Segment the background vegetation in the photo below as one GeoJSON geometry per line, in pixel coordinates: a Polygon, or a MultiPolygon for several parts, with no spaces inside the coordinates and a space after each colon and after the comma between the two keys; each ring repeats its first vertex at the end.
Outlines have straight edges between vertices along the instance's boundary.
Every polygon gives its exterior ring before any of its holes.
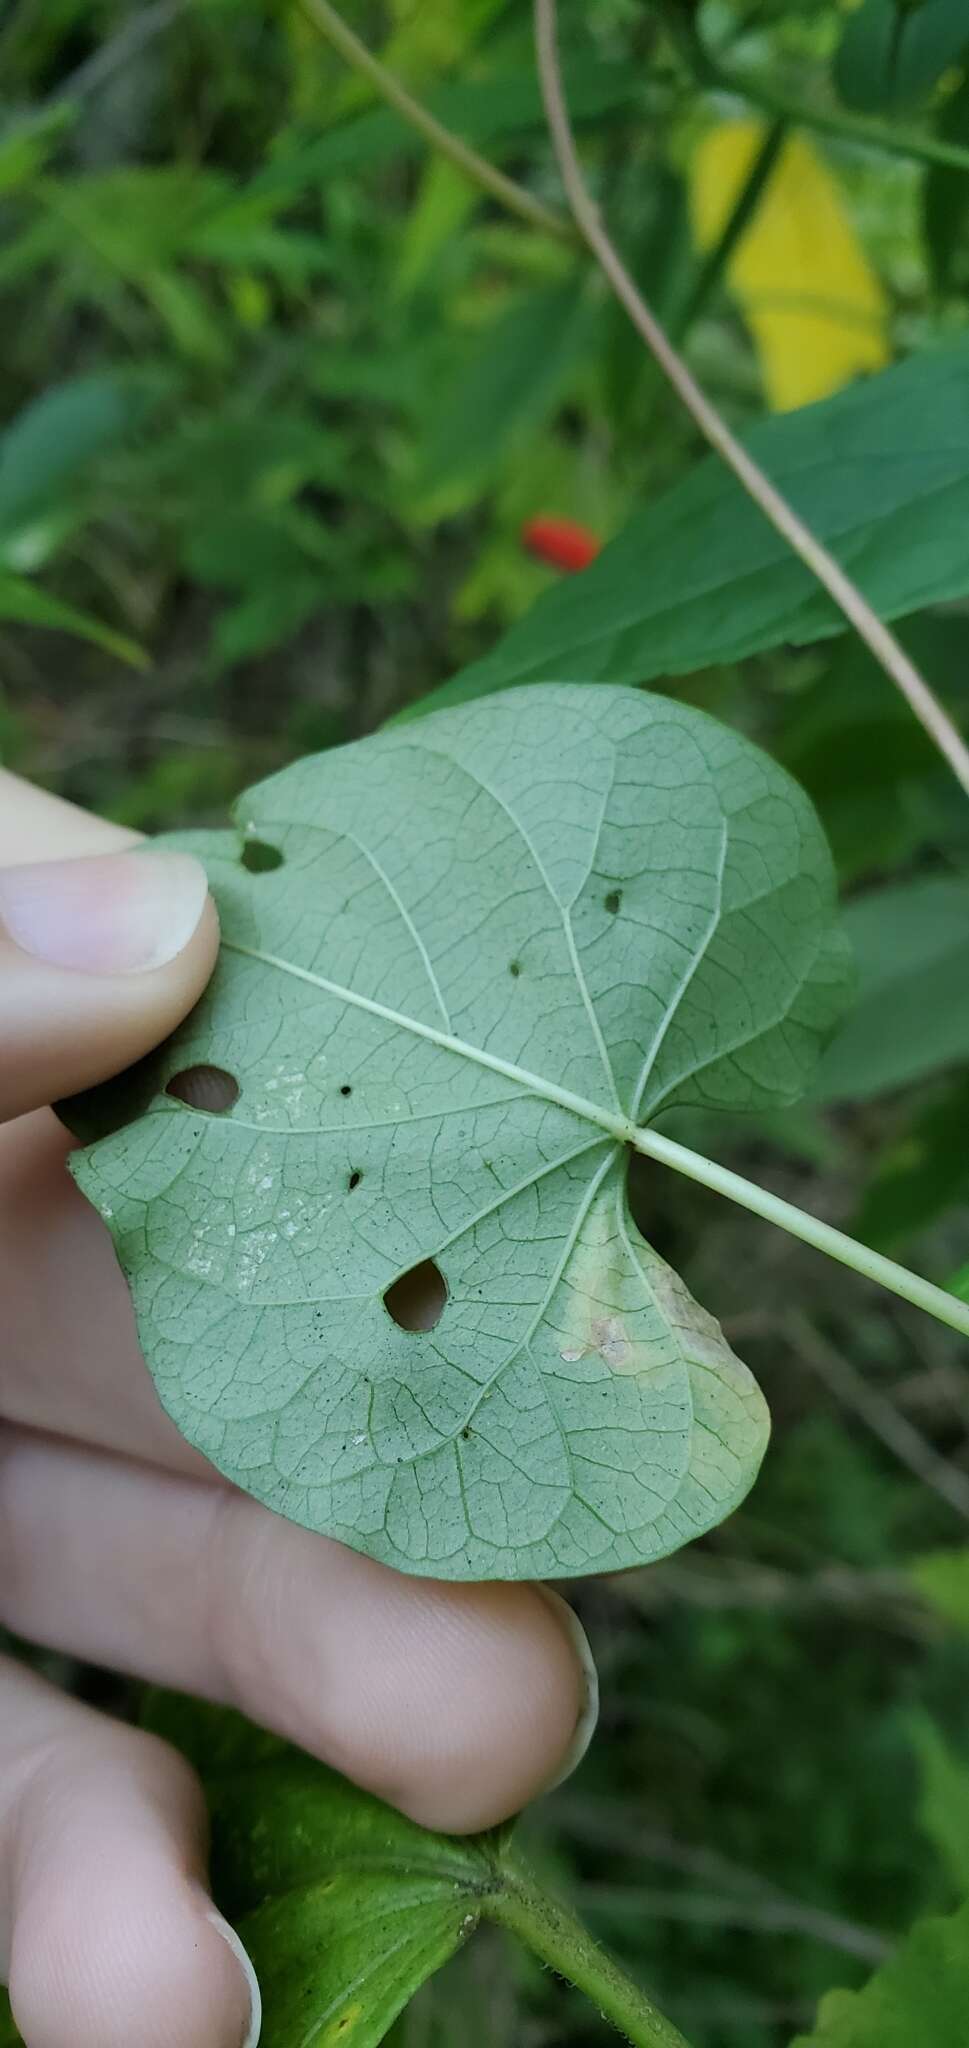
{"type": "MultiPolygon", "coordinates": [[[[0,14],[0,625],[0,744],[6,762],[63,794],[146,831],[221,817],[234,790],[301,753],[363,734],[485,651],[560,571],[523,545],[524,522],[566,516],[603,541],[697,461],[697,438],[576,245],[515,218],[418,139],[331,50],[307,10],[246,0],[9,0],[0,14]]],[[[604,1678],[602,1730],[579,1777],[525,1819],[522,1838],[699,2048],[777,2048],[809,2024],[827,1986],[859,1984],[921,1911],[949,1909],[969,1893],[969,1567],[969,1373],[957,1338],[698,1189],[643,1171],[643,1225],[757,1372],[775,1415],[775,1441],[754,1497],[722,1531],[666,1565],[577,1591],[604,1678]]],[[[579,0],[563,9],[566,86],[598,196],[630,264],[728,419],[738,426],[936,345],[969,323],[969,81],[963,5],[817,4],[579,0]]],[[[969,829],[959,791],[884,678],[847,637],[660,682],[758,738],[806,783],[830,833],[861,943],[864,998],[853,1043],[815,1104],[710,1136],[718,1155],[946,1284],[968,1267],[969,829]]],[[[415,94],[548,207],[560,206],[522,0],[353,0],[344,15],[415,94]]],[[[398,2028],[401,2048],[598,2041],[594,2015],[488,1933],[423,1991],[398,2028]]],[[[969,606],[960,601],[914,617],[903,630],[958,720],[969,714],[969,606]]]]}

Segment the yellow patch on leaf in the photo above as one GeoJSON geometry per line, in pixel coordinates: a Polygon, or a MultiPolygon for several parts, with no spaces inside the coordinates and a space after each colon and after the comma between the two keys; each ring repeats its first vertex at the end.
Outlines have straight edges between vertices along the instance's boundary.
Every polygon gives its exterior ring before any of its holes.
{"type": "MultiPolygon", "coordinates": [[[[787,139],[749,223],[727,263],[726,276],[754,339],[769,406],[780,412],[828,396],[860,373],[876,371],[889,361],[885,295],[854,231],[835,180],[808,141],[796,135],[787,139]]],[[[695,241],[703,251],[716,244],[746,183],[764,139],[763,123],[733,120],[710,131],[695,152],[690,171],[690,206],[695,241]]]]}

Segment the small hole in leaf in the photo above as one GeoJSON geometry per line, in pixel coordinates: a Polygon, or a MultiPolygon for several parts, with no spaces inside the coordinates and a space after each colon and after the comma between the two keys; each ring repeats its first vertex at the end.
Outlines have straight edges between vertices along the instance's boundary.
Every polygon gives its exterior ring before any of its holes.
{"type": "Polygon", "coordinates": [[[509,964],[509,974],[514,978],[518,978],[522,972],[520,960],[514,959],[509,964]]]}
{"type": "Polygon", "coordinates": [[[400,1276],[386,1291],[383,1298],[387,1311],[399,1328],[412,1332],[420,1332],[434,1328],[442,1315],[447,1299],[447,1287],[442,1273],[433,1260],[424,1260],[400,1276]]]}
{"type": "Polygon", "coordinates": [[[622,892],[618,890],[612,890],[604,897],[604,906],[607,912],[614,916],[619,912],[622,900],[622,892]]]}
{"type": "Polygon", "coordinates": [[[242,852],[242,865],[251,873],[258,874],[273,871],[283,864],[284,857],[280,849],[270,843],[255,839],[247,839],[242,852]]]}
{"type": "Polygon", "coordinates": [[[212,1114],[223,1114],[232,1108],[239,1098],[241,1088],[233,1075],[215,1065],[199,1064],[179,1071],[167,1082],[165,1091],[168,1095],[185,1103],[188,1107],[212,1114]]]}
{"type": "Polygon", "coordinates": [[[341,1097],[349,1097],[352,1093],[352,1088],[350,1084],[346,1083],[341,1085],[340,1090],[341,1097]]]}
{"type": "Polygon", "coordinates": [[[465,1441],[469,1440],[471,1432],[469,1427],[464,1427],[461,1432],[461,1438],[465,1441]]]}
{"type": "Polygon", "coordinates": [[[351,1192],[360,1184],[362,1177],[360,1170],[353,1170],[350,1175],[348,1181],[348,1188],[351,1192]]]}

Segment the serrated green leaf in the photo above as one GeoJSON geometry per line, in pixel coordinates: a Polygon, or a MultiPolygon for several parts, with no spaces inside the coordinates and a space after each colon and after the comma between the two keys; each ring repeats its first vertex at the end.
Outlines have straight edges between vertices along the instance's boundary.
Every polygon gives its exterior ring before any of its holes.
{"type": "Polygon", "coordinates": [[[626,1137],[663,1107],[771,1107],[801,1093],[845,986],[830,858],[807,798],[760,751],[697,711],[657,697],[563,686],[490,700],[296,765],[243,797],[236,811],[243,837],[282,856],[252,873],[231,834],[199,838],[223,921],[224,948],[210,991],[174,1039],[122,1081],[67,1107],[68,1121],[94,1144],[74,1158],[78,1182],[109,1223],[135,1298],[142,1344],[166,1407],[187,1436],[224,1472],[275,1509],[409,1571],[456,1577],[533,1577],[618,1568],[661,1556],[720,1520],[747,1492],[763,1452],[768,1421],[760,1393],[713,1323],[633,1226],[625,1199],[626,1137]],[[400,1328],[383,1301],[393,1281],[434,1259],[448,1296],[434,1328],[400,1328]],[[241,1092],[226,1114],[200,1112],[166,1091],[174,1077],[202,1064],[232,1075],[241,1092]]]}
{"type": "MultiPolygon", "coordinates": [[[[844,629],[843,617],[717,458],[710,457],[680,484],[641,510],[587,570],[553,586],[490,654],[423,699],[416,714],[526,682],[554,680],[566,672],[604,683],[638,683],[733,661],[784,643],[806,644],[844,629]]],[[[811,407],[759,423],[744,439],[773,480],[848,569],[880,615],[891,619],[969,589],[969,556],[961,541],[969,513],[969,341],[957,345],[925,354],[811,407]]]]}
{"type": "Polygon", "coordinates": [[[969,1034],[969,879],[948,875],[901,883],[874,891],[849,905],[845,920],[859,968],[859,1000],[830,1043],[821,1062],[813,1094],[822,1101],[866,1098],[965,1060],[969,1034]]]}
{"type": "Polygon", "coordinates": [[[950,1916],[918,1920],[895,1956],[858,1992],[835,1990],[821,2000],[816,2028],[808,2035],[799,2035],[790,2048],[917,2048],[966,2048],[966,2016],[969,2011],[969,1908],[968,1904],[950,1916]]]}

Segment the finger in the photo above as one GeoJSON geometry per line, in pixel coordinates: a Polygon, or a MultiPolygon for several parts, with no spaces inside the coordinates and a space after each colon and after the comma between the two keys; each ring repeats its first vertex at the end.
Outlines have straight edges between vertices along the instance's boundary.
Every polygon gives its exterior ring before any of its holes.
{"type": "Polygon", "coordinates": [[[106,852],[137,843],[138,835],[87,813],[60,798],[36,788],[0,768],[0,865],[106,852]]]}
{"type": "Polygon", "coordinates": [[[8,1981],[13,2013],[28,2048],[227,2048],[253,2048],[258,2035],[258,1998],[251,1966],[204,1892],[205,1818],[201,1790],[186,1764],[166,1744],[100,1717],[58,1693],[21,1667],[0,1658],[0,1979],[8,1981]]]}
{"type": "Polygon", "coordinates": [[[0,868],[0,1117],[12,1117],[103,1079],[133,1062],[172,1030],[197,999],[214,965],[218,929],[202,866],[187,854],[136,849],[0,868]]]}
{"type": "Polygon", "coordinates": [[[0,1552],[5,1556],[0,1622],[53,1646],[238,1707],[308,1749],[426,1825],[459,1832],[489,1825],[512,1813],[576,1762],[595,1724],[594,1675],[582,1633],[562,1602],[529,1585],[458,1585],[410,1579],[270,1514],[243,1494],[12,1430],[0,1442],[0,1552]]]}
{"type": "MultiPolygon", "coordinates": [[[[46,1112],[0,1127],[0,1298],[5,1303],[1,1398],[5,1411],[26,1422],[99,1438],[115,1447],[181,1463],[188,1471],[205,1469],[204,1462],[183,1441],[161,1409],[137,1345],[130,1302],[105,1229],[63,1170],[69,1142],[62,1126],[46,1112]]],[[[137,843],[135,836],[0,771],[0,866],[105,854],[137,843]]],[[[104,1059],[124,1066],[170,1026],[158,1013],[160,999],[172,1006],[171,1023],[194,1001],[209,971],[214,933],[209,912],[186,952],[162,973],[128,976],[121,993],[125,1003],[137,1005],[140,1041],[103,1047],[104,1059]]],[[[60,1076],[25,1089],[34,1098],[68,1093],[72,1084],[61,1068],[60,1076]]],[[[6,1058],[0,1024],[0,1096],[7,1093],[6,1058]]],[[[76,1000],[81,978],[75,973],[60,978],[70,997],[76,1000]]],[[[8,988],[0,953],[0,1014],[8,988]]]]}
{"type": "Polygon", "coordinates": [[[131,1300],[106,1227],[64,1169],[71,1139],[50,1112],[39,1112],[0,1127],[0,1411],[9,1421],[73,1437],[181,1470],[211,1475],[210,1465],[186,1443],[163,1410],[138,1345],[131,1300]]]}

